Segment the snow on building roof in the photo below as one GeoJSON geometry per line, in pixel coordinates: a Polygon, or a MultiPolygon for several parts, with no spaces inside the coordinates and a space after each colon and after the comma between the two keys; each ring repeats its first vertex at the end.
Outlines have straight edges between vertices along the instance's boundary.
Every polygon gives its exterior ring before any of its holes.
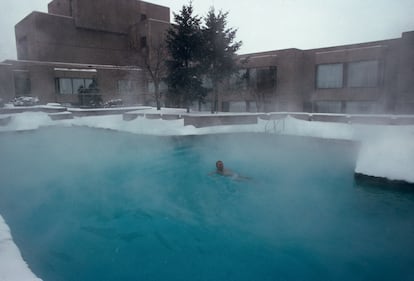
{"type": "Polygon", "coordinates": [[[67,68],[54,68],[55,71],[62,71],[79,72],[97,72],[97,70],[93,68],[81,69],[77,68],[79,69],[67,68]]]}
{"type": "Polygon", "coordinates": [[[75,63],[55,62],[45,61],[25,60],[6,60],[2,63],[6,64],[13,65],[21,63],[24,64],[33,64],[58,67],[78,68],[82,67],[83,68],[108,69],[128,70],[131,71],[143,71],[141,70],[143,69],[138,66],[134,65],[126,65],[122,66],[118,65],[111,65],[89,64],[75,63]]]}

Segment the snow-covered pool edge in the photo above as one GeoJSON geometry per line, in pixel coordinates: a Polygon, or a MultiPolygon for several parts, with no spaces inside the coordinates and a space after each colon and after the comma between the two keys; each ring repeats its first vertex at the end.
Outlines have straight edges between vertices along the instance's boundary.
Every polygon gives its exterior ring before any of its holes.
{"type": "Polygon", "coordinates": [[[0,281],[42,281],[41,279],[37,278],[34,274],[29,268],[25,261],[24,261],[18,248],[13,241],[11,236],[10,229],[0,214],[0,281]]]}

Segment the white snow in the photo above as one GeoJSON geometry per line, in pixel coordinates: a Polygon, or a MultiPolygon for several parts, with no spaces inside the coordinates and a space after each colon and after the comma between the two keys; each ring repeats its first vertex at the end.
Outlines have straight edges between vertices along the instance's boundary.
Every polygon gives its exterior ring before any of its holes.
{"type": "Polygon", "coordinates": [[[5,222],[2,216],[0,214],[0,281],[41,281],[41,279],[37,278],[31,271],[26,263],[24,262],[19,250],[13,241],[10,232],[9,228],[5,222]]]}
{"type": "MultiPolygon", "coordinates": [[[[138,134],[159,135],[195,135],[244,132],[264,132],[278,134],[314,137],[332,139],[357,141],[361,144],[357,159],[355,172],[372,176],[383,177],[394,180],[403,180],[414,184],[414,125],[367,125],[344,123],[308,121],[296,119],[290,116],[276,120],[263,120],[259,118],[257,124],[245,125],[228,125],[199,128],[192,126],[184,126],[184,119],[173,120],[149,119],[142,116],[130,121],[124,121],[121,114],[102,116],[76,117],[72,119],[53,121],[47,113],[37,112],[26,112],[14,114],[0,115],[0,120],[11,116],[11,121],[6,125],[0,127],[0,132],[27,130],[33,130],[45,126],[83,126],[108,129],[138,134]]],[[[32,274],[23,260],[16,246],[11,239],[9,229],[0,215],[0,281],[7,281],[17,280],[21,281],[32,280],[39,280],[32,274]]],[[[153,108],[143,107],[131,109],[133,113],[177,114],[181,116],[188,114],[184,109],[163,109],[159,111],[153,108]]],[[[205,112],[203,113],[188,113],[192,115],[212,115],[205,112]]],[[[222,113],[215,116],[230,115],[222,113]]]]}
{"type": "Polygon", "coordinates": [[[55,71],[64,71],[71,72],[69,71],[76,72],[97,72],[97,70],[95,69],[79,69],[63,68],[54,68],[55,71]]]}

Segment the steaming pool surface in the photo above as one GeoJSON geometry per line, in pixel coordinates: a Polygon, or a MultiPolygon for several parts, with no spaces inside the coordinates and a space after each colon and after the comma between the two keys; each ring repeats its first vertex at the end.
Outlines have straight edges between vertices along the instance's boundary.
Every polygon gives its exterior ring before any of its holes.
{"type": "Polygon", "coordinates": [[[45,281],[94,280],[377,280],[414,280],[414,192],[355,184],[353,174],[357,149],[355,145],[301,138],[251,134],[217,135],[193,137],[150,137],[83,128],[49,128],[36,131],[0,135],[0,212],[10,227],[14,240],[32,271],[45,281]],[[227,167],[252,179],[240,181],[210,174],[217,159],[222,159],[227,167]]]}

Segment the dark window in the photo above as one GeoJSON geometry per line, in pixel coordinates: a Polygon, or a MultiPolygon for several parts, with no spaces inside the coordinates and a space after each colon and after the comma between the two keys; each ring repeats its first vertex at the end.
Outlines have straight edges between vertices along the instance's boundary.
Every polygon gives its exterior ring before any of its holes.
{"type": "Polygon", "coordinates": [[[322,64],[317,66],[316,83],[316,87],[319,88],[342,88],[343,86],[343,64],[337,63],[339,64],[322,64]]]}
{"type": "Polygon", "coordinates": [[[362,114],[360,113],[368,114],[372,114],[376,112],[375,103],[370,101],[348,101],[350,102],[346,102],[346,108],[345,112],[351,114],[362,114]]]}
{"type": "Polygon", "coordinates": [[[141,37],[140,42],[141,49],[142,48],[146,48],[147,46],[147,38],[148,37],[145,36],[141,37]]]}
{"type": "Polygon", "coordinates": [[[129,94],[127,95],[137,94],[139,89],[139,82],[135,80],[118,80],[118,93],[121,94],[129,94]]]}
{"type": "Polygon", "coordinates": [[[29,74],[27,71],[15,71],[14,74],[15,94],[17,96],[29,96],[31,91],[31,84],[29,74]]]}
{"type": "Polygon", "coordinates": [[[68,95],[83,93],[81,92],[88,91],[96,91],[97,87],[96,80],[91,78],[57,78],[56,81],[57,88],[57,92],[60,94],[65,94],[63,95],[70,94],[68,95]]]}
{"type": "Polygon", "coordinates": [[[147,20],[147,15],[145,14],[141,14],[141,21],[143,21],[147,20]]]}
{"type": "Polygon", "coordinates": [[[276,68],[274,67],[270,67],[268,68],[260,68],[256,70],[256,82],[257,90],[261,91],[265,91],[272,90],[276,87],[276,68]]]}
{"type": "Polygon", "coordinates": [[[347,75],[348,73],[347,86],[350,87],[374,87],[378,86],[379,76],[379,62],[375,60],[371,61],[352,62],[348,64],[348,68],[347,75]]]}

